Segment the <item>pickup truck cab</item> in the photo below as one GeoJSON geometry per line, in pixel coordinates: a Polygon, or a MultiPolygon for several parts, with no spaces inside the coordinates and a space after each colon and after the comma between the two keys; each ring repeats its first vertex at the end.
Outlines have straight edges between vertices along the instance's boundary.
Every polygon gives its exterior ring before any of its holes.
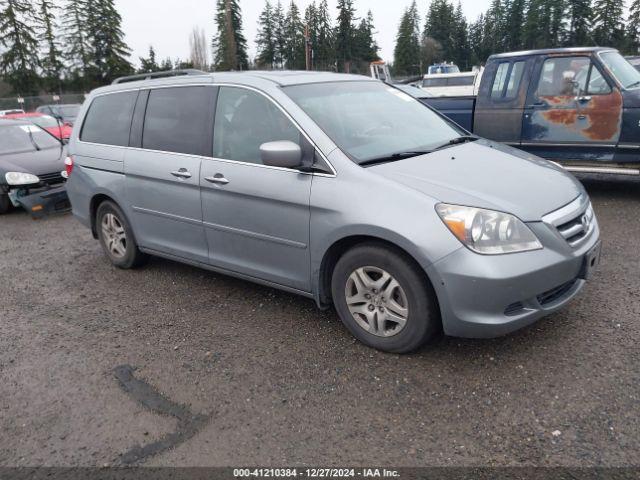
{"type": "Polygon", "coordinates": [[[499,141],[562,164],[570,171],[631,174],[640,174],[640,73],[616,49],[596,47],[538,50],[493,55],[488,59],[477,96],[446,98],[423,98],[423,102],[439,111],[466,129],[480,136],[499,141]]]}

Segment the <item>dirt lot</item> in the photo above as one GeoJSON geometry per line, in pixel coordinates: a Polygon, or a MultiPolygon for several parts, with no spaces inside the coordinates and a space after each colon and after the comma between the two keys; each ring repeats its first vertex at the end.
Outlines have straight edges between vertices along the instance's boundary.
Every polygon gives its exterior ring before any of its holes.
{"type": "Polygon", "coordinates": [[[581,296],[566,309],[511,337],[480,341],[443,338],[421,352],[407,356],[382,354],[354,342],[332,311],[320,312],[310,300],[157,258],[137,272],[112,269],[88,231],[69,215],[35,222],[19,211],[0,218],[0,466],[133,464],[150,465],[395,465],[502,465],[627,466],[640,464],[640,181],[636,179],[584,177],[603,231],[604,249],[601,268],[581,296]]]}

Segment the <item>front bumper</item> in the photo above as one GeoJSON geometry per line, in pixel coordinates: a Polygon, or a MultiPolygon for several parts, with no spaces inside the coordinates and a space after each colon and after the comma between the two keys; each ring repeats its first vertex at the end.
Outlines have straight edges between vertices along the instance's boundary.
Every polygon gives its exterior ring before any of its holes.
{"type": "Polygon", "coordinates": [[[571,247],[552,226],[542,222],[528,224],[545,247],[541,250],[497,256],[479,255],[463,247],[430,266],[427,270],[438,296],[445,334],[458,337],[477,338],[489,338],[504,335],[531,324],[539,319],[560,309],[574,298],[583,288],[598,259],[599,245],[599,228],[595,216],[593,229],[587,239],[577,248],[571,247]]]}
{"type": "Polygon", "coordinates": [[[14,206],[21,207],[31,214],[33,218],[41,218],[52,214],[68,212],[71,207],[67,194],[66,185],[61,185],[56,187],[47,187],[35,189],[31,189],[24,193],[24,190],[10,190],[9,196],[14,206]]]}

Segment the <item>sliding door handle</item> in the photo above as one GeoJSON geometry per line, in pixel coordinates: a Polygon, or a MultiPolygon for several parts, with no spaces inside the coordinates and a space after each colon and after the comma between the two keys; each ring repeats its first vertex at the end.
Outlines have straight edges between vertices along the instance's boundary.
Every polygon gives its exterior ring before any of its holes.
{"type": "Polygon", "coordinates": [[[204,179],[208,182],[220,185],[225,185],[229,183],[229,180],[225,178],[222,174],[216,174],[213,176],[205,177],[204,179]]]}
{"type": "Polygon", "coordinates": [[[183,179],[187,179],[192,177],[191,173],[187,170],[184,168],[182,168],[177,171],[172,171],[171,174],[172,175],[179,178],[183,179]]]}

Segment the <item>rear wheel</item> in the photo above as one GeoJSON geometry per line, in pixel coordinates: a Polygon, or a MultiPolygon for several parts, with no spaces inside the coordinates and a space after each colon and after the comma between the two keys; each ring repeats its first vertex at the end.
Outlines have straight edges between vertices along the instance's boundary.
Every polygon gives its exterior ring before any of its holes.
{"type": "Polygon", "coordinates": [[[9,198],[8,194],[0,194],[0,214],[3,214],[8,212],[11,208],[11,202],[9,198]]]}
{"type": "Polygon", "coordinates": [[[441,322],[434,293],[424,274],[411,259],[389,247],[378,244],[366,244],[352,249],[345,253],[336,264],[332,278],[332,293],[335,307],[342,321],[354,336],[367,345],[380,350],[396,353],[406,353],[417,349],[439,332],[441,322]]]}
{"type": "Polygon", "coordinates": [[[139,250],[129,223],[121,209],[114,203],[109,201],[105,201],[98,207],[96,219],[98,238],[104,251],[114,265],[119,268],[126,269],[136,268],[146,262],[147,256],[139,250]]]}

